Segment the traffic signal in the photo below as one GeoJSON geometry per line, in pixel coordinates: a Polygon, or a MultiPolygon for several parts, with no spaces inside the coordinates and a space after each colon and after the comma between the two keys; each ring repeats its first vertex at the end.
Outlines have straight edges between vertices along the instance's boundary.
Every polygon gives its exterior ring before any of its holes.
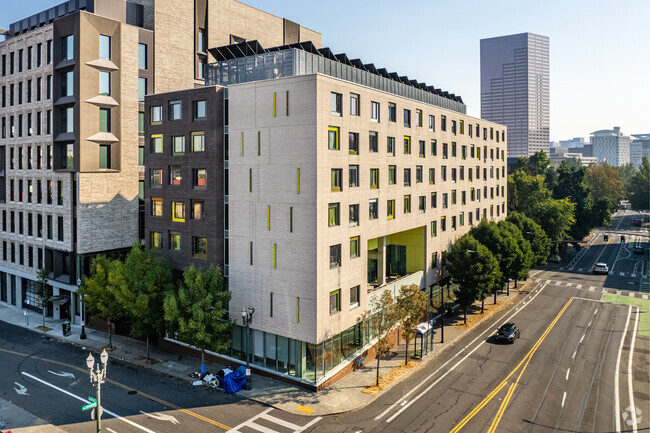
{"type": "Polygon", "coordinates": [[[608,234],[604,234],[604,241],[608,241],[608,234]]]}
{"type": "Polygon", "coordinates": [[[621,243],[625,243],[626,239],[625,240],[625,235],[621,235],[620,241],[621,243]]]}

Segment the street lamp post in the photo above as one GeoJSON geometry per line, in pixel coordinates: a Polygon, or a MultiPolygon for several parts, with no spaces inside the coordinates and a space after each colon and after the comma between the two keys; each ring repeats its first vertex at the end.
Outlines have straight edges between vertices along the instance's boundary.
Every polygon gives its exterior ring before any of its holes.
{"type": "Polygon", "coordinates": [[[246,329],[246,341],[247,339],[246,348],[246,377],[245,390],[252,390],[252,377],[250,367],[250,358],[251,352],[250,348],[251,344],[251,333],[250,326],[252,322],[255,309],[249,306],[248,309],[243,308],[241,313],[242,315],[242,321],[243,325],[246,329]]]}
{"type": "Polygon", "coordinates": [[[106,377],[106,372],[108,355],[105,349],[104,349],[100,356],[101,364],[101,368],[98,362],[94,372],[93,367],[95,364],[95,360],[91,353],[86,360],[87,366],[89,370],[91,385],[97,389],[96,424],[96,429],[97,433],[101,433],[101,417],[102,413],[101,400],[101,385],[104,381],[106,377]]]}

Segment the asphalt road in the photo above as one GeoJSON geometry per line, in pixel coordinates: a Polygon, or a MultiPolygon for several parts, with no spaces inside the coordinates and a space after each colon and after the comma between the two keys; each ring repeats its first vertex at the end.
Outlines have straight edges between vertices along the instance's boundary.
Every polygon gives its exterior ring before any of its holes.
{"type": "MultiPolygon", "coordinates": [[[[111,433],[216,432],[246,430],[243,425],[259,424],[272,431],[283,432],[300,429],[313,419],[269,409],[254,402],[202,387],[192,387],[190,383],[173,378],[148,369],[142,369],[109,358],[107,381],[102,386],[101,396],[104,413],[102,420],[102,431],[111,433]],[[294,425],[292,430],[283,427],[294,425]]],[[[0,397],[68,432],[78,433],[95,431],[95,422],[90,420],[90,410],[84,412],[80,408],[88,403],[87,398],[96,396],[96,390],[91,386],[85,363],[88,352],[76,346],[56,341],[24,329],[0,322],[0,397]]],[[[9,427],[17,428],[8,418],[9,427]]],[[[100,357],[94,354],[98,363],[100,357]]]]}
{"type": "MultiPolygon", "coordinates": [[[[615,293],[616,289],[607,287],[617,275],[605,276],[573,272],[559,273],[539,273],[529,294],[520,298],[516,306],[487,321],[462,339],[455,349],[443,354],[424,369],[393,388],[364,410],[335,417],[327,417],[312,429],[318,432],[476,432],[480,431],[541,432],[595,432],[632,431],[626,423],[632,421],[630,410],[631,402],[640,410],[637,427],[639,432],[650,428],[650,398],[648,391],[649,339],[634,332],[638,315],[634,307],[600,302],[603,291],[615,293]],[[521,338],[511,345],[496,344],[493,337],[495,328],[511,319],[521,327],[521,338]],[[630,360],[630,349],[634,344],[634,355],[630,360]]],[[[611,250],[602,254],[619,254],[611,250]]]]}

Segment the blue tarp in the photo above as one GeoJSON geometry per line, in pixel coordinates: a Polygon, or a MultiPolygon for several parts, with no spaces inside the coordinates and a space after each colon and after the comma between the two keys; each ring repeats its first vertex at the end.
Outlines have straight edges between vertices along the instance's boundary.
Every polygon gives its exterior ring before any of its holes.
{"type": "Polygon", "coordinates": [[[222,386],[228,394],[234,394],[243,388],[243,387],[246,382],[246,366],[240,366],[234,371],[228,374],[223,378],[222,382],[222,386]]]}

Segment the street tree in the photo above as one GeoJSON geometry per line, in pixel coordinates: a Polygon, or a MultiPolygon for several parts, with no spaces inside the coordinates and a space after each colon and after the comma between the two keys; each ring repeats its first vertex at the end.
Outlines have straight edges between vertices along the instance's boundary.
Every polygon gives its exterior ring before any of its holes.
{"type": "Polygon", "coordinates": [[[569,233],[569,238],[579,241],[589,234],[592,228],[603,225],[603,220],[598,221],[593,212],[593,199],[586,181],[586,168],[582,166],[570,166],[563,162],[558,169],[558,181],[553,190],[553,197],[556,199],[562,199],[567,198],[575,203],[574,212],[575,224],[573,224],[569,233]]]}
{"type": "Polygon", "coordinates": [[[615,210],[620,202],[624,197],[624,183],[619,170],[605,163],[596,164],[592,163],[587,167],[585,180],[592,195],[594,202],[604,199],[607,199],[613,205],[611,212],[615,210]]]}
{"type": "Polygon", "coordinates": [[[42,309],[43,329],[45,326],[45,310],[46,306],[49,301],[50,297],[50,293],[48,283],[48,278],[49,274],[47,270],[42,268],[37,271],[37,278],[34,284],[35,291],[38,296],[40,305],[38,306],[42,309]]]}
{"type": "Polygon", "coordinates": [[[535,256],[532,250],[530,242],[524,237],[520,229],[514,224],[506,220],[502,220],[498,224],[499,229],[508,234],[515,240],[518,247],[518,251],[516,251],[515,258],[510,268],[504,273],[506,278],[515,280],[515,287],[517,287],[518,280],[524,280],[528,278],[528,274],[534,263],[535,256]]]}
{"type": "Polygon", "coordinates": [[[533,264],[536,265],[546,265],[548,257],[550,253],[550,240],[540,225],[524,214],[519,212],[510,212],[506,220],[516,225],[520,230],[524,238],[529,242],[534,255],[533,264]]]}
{"type": "Polygon", "coordinates": [[[380,297],[371,301],[371,310],[365,313],[358,320],[370,328],[376,336],[377,341],[374,347],[377,362],[376,367],[376,386],[379,386],[379,371],[381,358],[387,355],[395,344],[391,339],[391,332],[397,322],[398,317],[394,300],[392,294],[388,291],[384,291],[380,297]]]}
{"type": "Polygon", "coordinates": [[[489,293],[500,277],[499,263],[489,249],[468,233],[457,240],[447,255],[447,268],[454,283],[458,285],[454,292],[456,298],[464,313],[464,323],[466,324],[468,308],[478,299],[481,293],[489,293]]]}
{"type": "Polygon", "coordinates": [[[409,343],[416,333],[415,327],[419,324],[422,317],[426,310],[426,297],[424,293],[417,284],[401,286],[395,303],[399,321],[402,323],[402,335],[405,340],[406,345],[405,356],[405,365],[408,365],[408,353],[409,343]]]}
{"type": "Polygon", "coordinates": [[[150,359],[150,332],[163,333],[165,324],[163,305],[165,293],[173,289],[170,265],[164,260],[153,256],[147,251],[142,249],[140,243],[135,243],[124,261],[124,276],[123,284],[118,292],[119,300],[131,321],[131,335],[137,338],[146,338],[147,361],[150,359]]]}
{"type": "Polygon", "coordinates": [[[111,259],[103,255],[98,255],[91,261],[90,270],[90,275],[83,278],[82,285],[78,291],[91,315],[106,321],[109,335],[109,347],[113,347],[112,342],[112,334],[114,321],[124,313],[119,298],[120,289],[124,284],[124,272],[123,263],[118,260],[111,259]]]}
{"type": "Polygon", "coordinates": [[[567,198],[562,199],[549,199],[536,203],[532,208],[529,213],[524,212],[532,218],[536,223],[540,225],[553,244],[553,249],[557,252],[557,247],[559,242],[567,238],[571,228],[575,222],[574,212],[575,204],[567,198]]]}
{"type": "Polygon", "coordinates": [[[650,209],[650,164],[647,157],[644,156],[642,160],[642,165],[631,177],[626,188],[627,194],[632,208],[636,210],[645,210],[650,209]]]}
{"type": "Polygon", "coordinates": [[[527,158],[525,157],[520,157],[518,160],[518,165],[519,169],[524,171],[529,174],[535,176],[540,175],[545,177],[551,165],[550,160],[544,151],[539,151],[527,158]]]}
{"type": "Polygon", "coordinates": [[[546,186],[544,178],[540,175],[531,175],[522,170],[519,170],[508,176],[508,212],[517,211],[522,212],[528,215],[532,215],[531,211],[537,203],[547,200],[551,198],[551,193],[546,186]]]}
{"type": "Polygon", "coordinates": [[[199,269],[193,265],[184,270],[182,279],[179,283],[177,291],[168,291],[164,299],[164,316],[165,320],[174,324],[181,340],[201,350],[201,363],[205,364],[205,350],[224,351],[230,346],[232,323],[226,317],[231,294],[224,286],[222,273],[219,267],[212,265],[206,269],[199,269]]]}

